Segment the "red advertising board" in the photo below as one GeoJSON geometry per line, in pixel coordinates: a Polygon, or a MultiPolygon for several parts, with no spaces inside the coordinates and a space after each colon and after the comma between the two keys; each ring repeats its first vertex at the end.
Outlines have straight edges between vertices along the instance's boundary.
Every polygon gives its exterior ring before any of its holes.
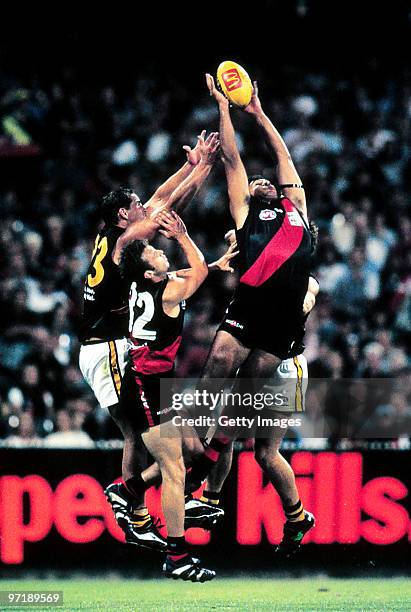
{"type": "MultiPolygon", "coordinates": [[[[20,458],[25,455],[24,462],[16,461],[14,467],[9,466],[0,478],[0,558],[3,564],[24,564],[26,560],[26,549],[29,544],[46,545],[51,533],[75,548],[97,542],[105,534],[113,544],[124,541],[122,532],[118,527],[103,492],[104,487],[110,479],[104,469],[99,473],[86,473],[89,463],[80,452],[74,464],[77,469],[70,474],[67,452],[61,451],[53,462],[48,475],[44,465],[37,472],[36,461],[26,462],[31,450],[20,451],[20,458]],[[84,471],[77,470],[83,456],[84,471]],[[21,464],[31,467],[22,471],[21,464]]],[[[411,540],[410,518],[405,505],[408,494],[407,479],[392,474],[392,469],[381,461],[378,475],[369,478],[370,470],[364,468],[371,456],[356,452],[314,452],[300,451],[292,454],[291,459],[302,501],[316,515],[316,526],[305,539],[305,544],[327,544],[354,545],[360,542],[382,546],[411,540]]],[[[229,487],[230,495],[225,504],[227,519],[232,521],[231,544],[240,547],[257,546],[266,541],[272,544],[279,543],[284,517],[279,497],[269,483],[264,482],[263,475],[251,452],[243,452],[238,455],[236,469],[229,487]]],[[[151,513],[161,516],[160,490],[151,489],[146,497],[151,513]]],[[[210,542],[210,534],[200,529],[188,531],[190,543],[201,545],[210,542]]],[[[408,453],[401,453],[397,460],[409,458],[408,453]]],[[[10,451],[2,451],[1,458],[5,458],[10,451]]]]}

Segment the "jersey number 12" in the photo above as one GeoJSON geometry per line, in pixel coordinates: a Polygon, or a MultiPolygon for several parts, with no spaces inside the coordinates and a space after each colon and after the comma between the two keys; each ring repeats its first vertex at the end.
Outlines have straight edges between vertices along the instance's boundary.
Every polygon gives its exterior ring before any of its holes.
{"type": "Polygon", "coordinates": [[[130,288],[131,293],[129,303],[130,316],[129,323],[129,331],[134,338],[148,341],[152,341],[156,339],[156,331],[143,329],[152,320],[155,310],[154,301],[152,295],[148,292],[137,292],[135,282],[133,282],[130,288]],[[142,313],[134,320],[136,307],[143,309],[142,313]]]}

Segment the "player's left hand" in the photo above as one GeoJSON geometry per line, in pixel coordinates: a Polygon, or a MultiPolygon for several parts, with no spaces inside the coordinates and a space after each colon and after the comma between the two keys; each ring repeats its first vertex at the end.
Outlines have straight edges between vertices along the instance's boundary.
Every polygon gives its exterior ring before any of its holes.
{"type": "Polygon", "coordinates": [[[203,135],[199,136],[199,147],[201,155],[201,161],[205,164],[209,165],[213,165],[217,158],[220,147],[219,132],[211,132],[208,137],[204,139],[203,135]]]}
{"type": "Polygon", "coordinates": [[[316,300],[315,296],[312,292],[308,291],[305,296],[303,306],[303,314],[305,315],[309,314],[314,307],[316,302],[316,300]]]}
{"type": "Polygon", "coordinates": [[[162,211],[156,216],[155,221],[164,229],[160,229],[159,232],[169,239],[173,239],[177,240],[188,233],[185,225],[181,218],[175,211],[168,212],[162,211]]]}
{"type": "Polygon", "coordinates": [[[188,145],[184,145],[183,148],[186,151],[187,161],[190,165],[195,166],[200,162],[201,158],[201,146],[204,140],[206,134],[206,130],[202,130],[201,134],[197,138],[197,143],[193,149],[188,145]]]}
{"type": "Polygon", "coordinates": [[[260,100],[258,96],[258,86],[257,81],[253,81],[253,92],[250,103],[243,109],[247,113],[256,115],[262,112],[262,108],[260,100]]]}
{"type": "Polygon", "coordinates": [[[227,250],[214,264],[219,270],[224,271],[231,273],[234,273],[234,268],[232,268],[230,264],[231,260],[239,254],[239,250],[237,250],[237,243],[238,242],[234,241],[227,250]]]}

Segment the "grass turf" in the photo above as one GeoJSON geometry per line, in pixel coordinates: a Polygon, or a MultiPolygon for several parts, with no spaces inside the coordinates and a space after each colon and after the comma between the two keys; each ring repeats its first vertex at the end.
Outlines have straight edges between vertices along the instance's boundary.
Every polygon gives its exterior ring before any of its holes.
{"type": "Polygon", "coordinates": [[[3,610],[57,610],[74,612],[87,610],[93,612],[101,610],[119,612],[148,611],[155,610],[178,611],[251,610],[259,612],[267,610],[317,612],[324,610],[343,611],[362,611],[369,610],[385,612],[411,609],[411,582],[408,578],[385,579],[381,578],[359,579],[334,579],[314,577],[297,579],[245,578],[230,579],[217,577],[213,582],[205,584],[194,584],[160,578],[159,580],[101,579],[40,580],[0,581],[0,590],[32,591],[59,590],[64,592],[64,605],[57,607],[3,606],[3,610]]]}

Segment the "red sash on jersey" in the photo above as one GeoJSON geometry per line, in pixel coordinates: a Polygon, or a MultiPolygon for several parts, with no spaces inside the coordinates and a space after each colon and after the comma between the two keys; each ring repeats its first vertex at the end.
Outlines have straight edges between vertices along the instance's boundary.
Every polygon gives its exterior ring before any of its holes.
{"type": "Polygon", "coordinates": [[[283,223],[255,261],[245,273],[241,276],[240,281],[245,284],[256,287],[261,285],[269,279],[296,251],[300,245],[304,234],[304,228],[303,223],[295,207],[289,199],[283,197],[282,201],[285,211],[283,223]],[[293,212],[299,217],[300,225],[292,216],[293,212]],[[289,213],[291,213],[291,219],[289,213]]]}
{"type": "Polygon", "coordinates": [[[148,375],[155,374],[160,374],[168,371],[172,369],[175,361],[176,355],[180,346],[182,337],[179,335],[170,346],[158,350],[152,349],[146,344],[137,347],[133,339],[134,346],[135,348],[130,349],[130,354],[134,370],[142,374],[148,375]]]}

